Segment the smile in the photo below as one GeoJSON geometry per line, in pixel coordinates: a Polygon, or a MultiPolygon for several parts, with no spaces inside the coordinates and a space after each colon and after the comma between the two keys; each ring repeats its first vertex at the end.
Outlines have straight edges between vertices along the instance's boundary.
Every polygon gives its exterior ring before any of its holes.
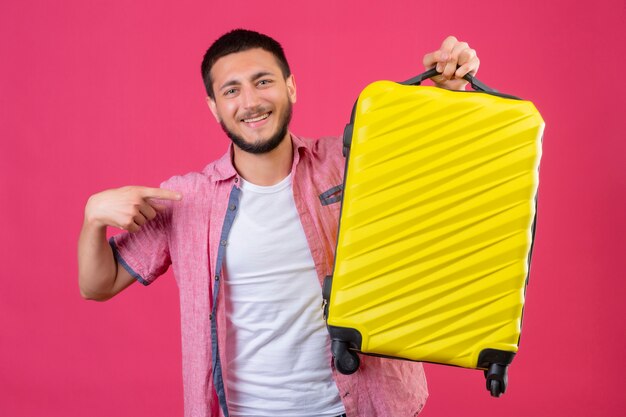
{"type": "Polygon", "coordinates": [[[263,114],[253,118],[246,119],[242,119],[243,122],[248,123],[252,123],[261,121],[267,119],[271,113],[272,112],[268,112],[268,113],[263,114]]]}

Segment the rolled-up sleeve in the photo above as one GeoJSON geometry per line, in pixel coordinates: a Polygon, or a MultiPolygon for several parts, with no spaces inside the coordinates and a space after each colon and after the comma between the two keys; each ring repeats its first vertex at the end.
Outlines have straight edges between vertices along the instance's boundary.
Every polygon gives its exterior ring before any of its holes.
{"type": "MultiPolygon", "coordinates": [[[[116,260],[121,265],[138,281],[144,285],[148,285],[167,271],[171,262],[169,246],[169,239],[173,206],[167,201],[159,199],[158,203],[164,205],[168,208],[163,211],[157,211],[157,216],[143,225],[140,230],[134,233],[127,232],[113,236],[109,240],[116,260]]],[[[161,184],[161,188],[168,188],[165,182],[161,184]]]]}

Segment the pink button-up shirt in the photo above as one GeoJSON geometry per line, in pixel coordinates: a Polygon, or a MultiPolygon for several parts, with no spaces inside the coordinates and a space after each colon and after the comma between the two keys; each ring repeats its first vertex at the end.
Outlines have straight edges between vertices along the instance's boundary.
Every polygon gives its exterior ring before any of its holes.
{"type": "MultiPolygon", "coordinates": [[[[184,196],[180,202],[165,201],[168,208],[134,234],[124,233],[111,238],[110,243],[117,259],[137,280],[147,286],[172,265],[180,296],[185,417],[208,417],[229,416],[225,399],[228,394],[225,371],[219,357],[226,355],[226,327],[223,292],[219,290],[224,250],[238,207],[240,178],[231,161],[232,150],[200,171],[173,177],[162,183],[161,187],[178,191],[184,196]]],[[[320,282],[320,307],[321,303],[321,285],[324,277],[332,273],[338,228],[340,201],[333,189],[342,184],[345,161],[342,155],[342,141],[336,137],[309,141],[292,135],[294,153],[292,171],[294,198],[320,282]]],[[[415,417],[423,407],[428,394],[422,364],[362,355],[360,369],[354,375],[342,375],[333,368],[333,374],[348,417],[415,417]]]]}

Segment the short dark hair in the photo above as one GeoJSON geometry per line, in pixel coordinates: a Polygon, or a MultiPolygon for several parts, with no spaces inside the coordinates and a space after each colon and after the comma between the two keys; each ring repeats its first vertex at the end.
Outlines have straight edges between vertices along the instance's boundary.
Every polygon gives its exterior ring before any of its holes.
{"type": "Polygon", "coordinates": [[[243,29],[235,29],[219,37],[209,48],[205,54],[201,66],[201,71],[207,94],[211,99],[215,99],[212,84],[211,73],[211,69],[218,59],[230,54],[245,51],[250,49],[259,48],[272,53],[276,59],[285,78],[289,77],[291,73],[289,66],[282,47],[277,41],[266,35],[254,31],[243,29]]]}

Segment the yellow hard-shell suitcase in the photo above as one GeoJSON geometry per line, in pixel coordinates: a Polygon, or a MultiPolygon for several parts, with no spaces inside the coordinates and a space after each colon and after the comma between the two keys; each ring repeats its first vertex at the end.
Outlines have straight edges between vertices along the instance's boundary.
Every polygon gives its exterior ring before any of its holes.
{"type": "Polygon", "coordinates": [[[508,367],[518,349],[524,301],[534,234],[538,172],[544,123],[533,103],[495,92],[470,75],[466,77],[476,91],[453,91],[419,85],[421,81],[438,73],[433,69],[403,83],[380,81],[367,86],[359,96],[344,134],[346,169],[334,273],[324,283],[325,312],[335,364],[340,373],[351,374],[359,368],[358,353],[451,365],[484,370],[488,389],[494,397],[506,391],[508,367]]]}

